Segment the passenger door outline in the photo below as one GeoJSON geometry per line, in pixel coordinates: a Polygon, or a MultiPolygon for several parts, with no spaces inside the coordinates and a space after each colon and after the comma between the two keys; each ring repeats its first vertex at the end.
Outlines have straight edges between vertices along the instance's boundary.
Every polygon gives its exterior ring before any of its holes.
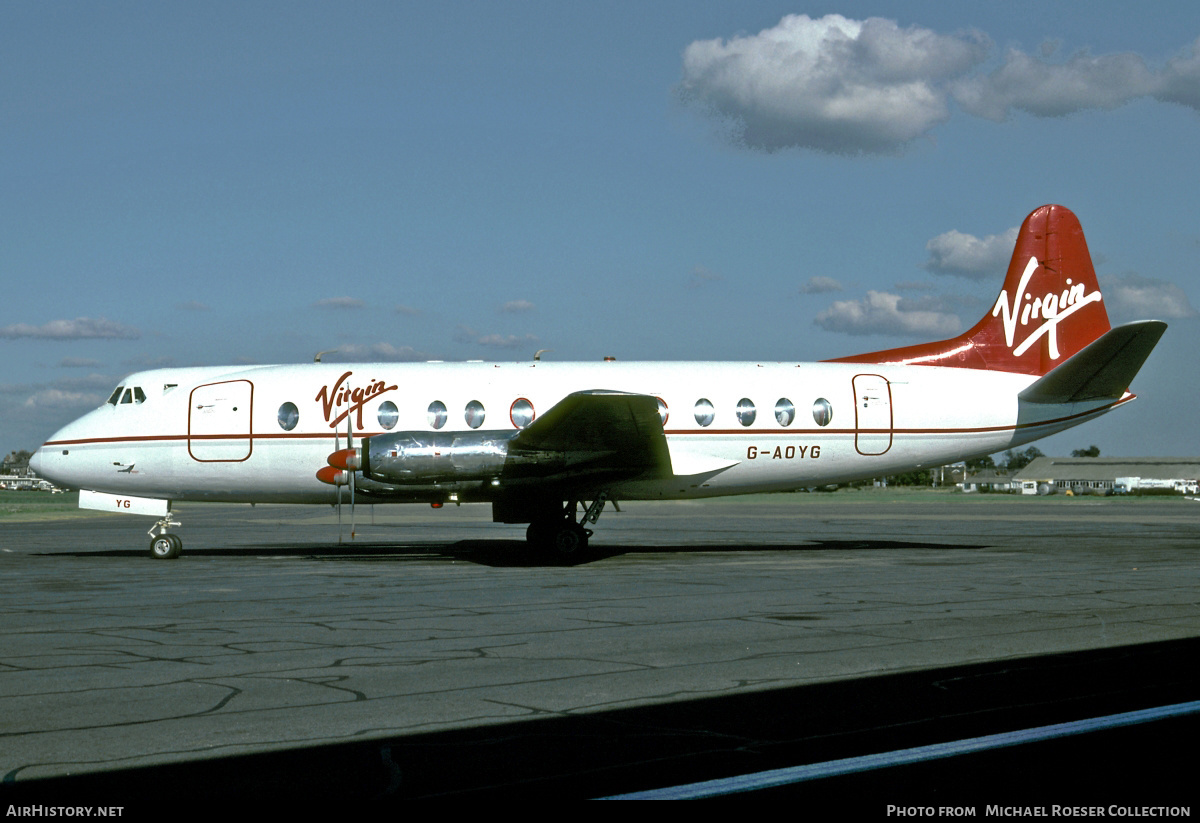
{"type": "Polygon", "coordinates": [[[877,374],[860,374],[853,378],[855,402],[855,446],[859,454],[866,456],[879,456],[890,450],[893,438],[893,414],[890,384],[886,378],[877,374]]]}
{"type": "Polygon", "coordinates": [[[188,426],[188,448],[190,456],[198,462],[241,462],[249,459],[253,450],[252,415],[253,383],[243,379],[205,384],[195,387],[189,397],[188,426]]]}

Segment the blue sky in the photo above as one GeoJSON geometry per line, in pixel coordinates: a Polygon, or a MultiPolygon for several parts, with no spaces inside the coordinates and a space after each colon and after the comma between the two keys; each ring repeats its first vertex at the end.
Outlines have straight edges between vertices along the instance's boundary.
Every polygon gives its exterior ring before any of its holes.
{"type": "Polygon", "coordinates": [[[648,2],[562,3],[5,3],[0,8],[0,262],[6,298],[0,308],[0,450],[34,448],[62,424],[101,403],[124,374],[148,367],[309,361],[321,349],[351,360],[528,359],[541,348],[554,360],[823,359],[942,337],[971,325],[994,302],[1011,249],[1011,233],[1037,205],[1061,202],[1081,217],[1113,322],[1157,316],[1171,327],[1134,385],[1138,403],[1038,445],[1052,455],[1095,443],[1111,455],[1197,455],[1200,232],[1200,5],[1193,3],[648,2]]]}

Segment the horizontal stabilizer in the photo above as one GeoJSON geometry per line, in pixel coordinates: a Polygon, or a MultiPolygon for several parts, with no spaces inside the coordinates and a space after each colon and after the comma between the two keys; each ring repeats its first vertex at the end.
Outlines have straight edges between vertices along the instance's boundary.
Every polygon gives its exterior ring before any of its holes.
{"type": "Polygon", "coordinates": [[[1151,320],[1132,323],[1113,328],[1032,384],[1019,394],[1020,400],[1035,403],[1068,403],[1110,398],[1120,399],[1166,329],[1166,323],[1151,320]]]}

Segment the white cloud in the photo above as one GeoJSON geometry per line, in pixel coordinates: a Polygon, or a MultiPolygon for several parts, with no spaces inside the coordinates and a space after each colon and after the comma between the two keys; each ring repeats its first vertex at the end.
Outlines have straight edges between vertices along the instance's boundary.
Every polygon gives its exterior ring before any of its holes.
{"type": "Polygon", "coordinates": [[[506,302],[498,309],[502,313],[526,313],[534,310],[535,306],[532,302],[521,299],[506,302]]]}
{"type": "Polygon", "coordinates": [[[925,268],[934,273],[955,275],[976,279],[980,279],[1004,272],[1011,258],[1019,231],[1015,226],[1002,234],[990,235],[981,239],[972,235],[953,230],[944,233],[928,241],[925,248],[931,255],[925,264],[925,268]]]}
{"type": "Polygon", "coordinates": [[[101,406],[110,394],[117,381],[116,377],[97,374],[57,379],[50,383],[36,384],[12,384],[0,385],[0,420],[4,421],[6,434],[12,442],[19,443],[21,448],[35,448],[56,430],[87,411],[101,406]]]}
{"type": "Polygon", "coordinates": [[[990,43],[978,32],[945,36],[918,26],[901,29],[896,22],[879,18],[857,21],[833,14],[816,20],[803,15],[788,15],[776,26],[754,35],[692,42],[685,50],[679,96],[727,122],[739,141],[750,148],[771,151],[795,147],[838,153],[895,153],[949,117],[943,82],[962,75],[985,58],[990,43]]]}
{"type": "Polygon", "coordinates": [[[902,297],[897,304],[897,310],[901,312],[934,312],[952,316],[961,311],[981,315],[992,308],[992,303],[983,301],[976,297],[965,295],[944,294],[940,295],[927,294],[915,297],[902,297]]]}
{"type": "Polygon", "coordinates": [[[1085,51],[1074,54],[1064,62],[1048,62],[1050,55],[1044,48],[1040,58],[1012,49],[1006,54],[1003,66],[983,77],[961,79],[952,84],[953,97],[965,111],[995,121],[1005,120],[1013,109],[1044,117],[1062,116],[1087,109],[1115,109],[1143,96],[1200,110],[1200,42],[1198,38],[1182,56],[1171,59],[1161,71],[1151,70],[1142,56],[1131,52],[1094,56],[1085,51]]]}
{"type": "Polygon", "coordinates": [[[348,309],[357,309],[362,307],[366,304],[360,299],[345,296],[339,297],[325,298],[317,301],[312,305],[317,308],[348,309]]]}
{"type": "Polygon", "coordinates": [[[1103,298],[1111,316],[1124,320],[1141,319],[1183,318],[1197,316],[1197,311],[1191,305],[1186,294],[1180,287],[1170,282],[1131,273],[1123,275],[1103,278],[1101,282],[1103,298]]]}
{"type": "Polygon", "coordinates": [[[475,344],[495,348],[512,349],[538,345],[539,340],[535,335],[531,334],[520,335],[482,334],[467,326],[461,324],[456,327],[454,338],[457,342],[475,344]]]}
{"type": "Polygon", "coordinates": [[[537,337],[531,334],[519,335],[513,335],[490,334],[482,336],[473,341],[481,345],[498,348],[510,349],[535,346],[539,341],[537,337]]]}
{"type": "Polygon", "coordinates": [[[995,121],[1005,120],[1013,108],[1041,117],[1056,117],[1087,109],[1114,109],[1134,99],[1154,92],[1161,81],[1147,67],[1142,57],[1132,53],[1093,56],[1085,52],[1077,53],[1064,63],[1051,63],[1013,49],[1008,52],[1001,67],[987,76],[960,80],[952,85],[955,101],[969,113],[995,121]]]}
{"type": "Polygon", "coordinates": [[[884,334],[908,336],[943,337],[955,334],[963,327],[958,316],[940,311],[928,310],[913,306],[911,301],[906,302],[898,295],[869,290],[862,300],[837,301],[816,317],[814,322],[824,330],[854,335],[884,334]]]}
{"type": "Polygon", "coordinates": [[[51,388],[47,388],[35,392],[24,401],[24,407],[29,408],[74,409],[92,408],[100,405],[104,400],[103,396],[82,392],[74,392],[51,388]]]}
{"type": "Polygon", "coordinates": [[[122,361],[122,365],[129,368],[139,370],[143,370],[173,367],[177,365],[176,360],[171,356],[167,355],[157,356],[153,356],[145,354],[140,354],[138,356],[122,361]]]}
{"type": "Polygon", "coordinates": [[[934,290],[933,284],[925,281],[903,281],[895,284],[895,288],[900,291],[911,291],[926,292],[934,290]]]}
{"type": "Polygon", "coordinates": [[[1161,101],[1177,103],[1200,111],[1200,38],[1191,45],[1188,55],[1170,60],[1160,76],[1158,87],[1155,92],[1155,97],[1161,101]]]}
{"type": "Polygon", "coordinates": [[[61,359],[59,366],[66,368],[95,368],[101,366],[100,362],[93,359],[74,357],[68,357],[61,359]]]}
{"type": "Polygon", "coordinates": [[[802,294],[817,294],[844,291],[843,287],[840,282],[833,278],[822,276],[813,276],[799,289],[802,294]]]}
{"type": "Polygon", "coordinates": [[[701,265],[698,265],[693,268],[689,278],[688,287],[694,289],[700,288],[706,284],[722,280],[722,277],[718,274],[701,265]]]}
{"type": "Polygon", "coordinates": [[[404,305],[397,305],[395,308],[395,312],[406,316],[416,316],[420,314],[420,310],[404,305]]]}
{"type": "Polygon", "coordinates": [[[134,328],[102,318],[81,318],[71,320],[59,320],[51,321],[41,326],[34,326],[26,324],[14,324],[0,328],[0,337],[9,339],[26,338],[63,340],[84,339],[138,339],[141,333],[134,328]]]}
{"type": "Polygon", "coordinates": [[[177,304],[177,307],[182,310],[189,311],[208,311],[212,308],[208,304],[195,300],[190,300],[177,304]]]}
{"type": "Polygon", "coordinates": [[[372,344],[344,344],[339,346],[337,350],[323,353],[322,362],[422,362],[433,359],[439,359],[428,353],[417,350],[409,346],[398,347],[386,342],[380,342],[372,344]]]}
{"type": "Polygon", "coordinates": [[[755,150],[809,149],[842,154],[895,154],[951,117],[950,98],[965,112],[994,121],[1004,121],[1014,109],[1040,117],[1057,117],[1088,109],[1111,110],[1143,96],[1200,109],[1200,38],[1158,72],[1150,68],[1143,56],[1130,52],[1094,56],[1084,49],[1064,59],[1056,57],[1058,41],[1045,41],[1034,55],[1010,48],[998,68],[986,74],[972,75],[992,50],[989,38],[978,30],[945,35],[917,26],[902,28],[894,21],[878,18],[856,21],[835,14],[816,19],[793,14],[757,34],[692,42],[684,51],[679,97],[720,124],[733,143],[755,150]]]}

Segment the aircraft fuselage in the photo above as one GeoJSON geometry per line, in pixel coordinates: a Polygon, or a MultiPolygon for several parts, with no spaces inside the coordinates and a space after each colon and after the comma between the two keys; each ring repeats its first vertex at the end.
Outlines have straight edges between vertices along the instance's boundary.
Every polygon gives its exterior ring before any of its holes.
{"type": "MultiPolygon", "coordinates": [[[[1075,425],[1131,398],[1044,408],[1023,415],[1016,395],[1035,379],[1027,375],[921,366],[820,363],[557,363],[310,364],[227,369],[158,370],[131,375],[122,385],[141,389],[144,401],[108,403],[59,431],[40,451],[38,473],[54,481],[113,494],[235,502],[334,503],[339,491],[314,477],[331,452],[370,436],[400,431],[459,433],[518,430],[572,392],[612,388],[657,397],[673,468],[669,476],[621,481],[609,490],[616,499],[676,499],[791,489],[886,475],[1002,450],[1075,425]]],[[[377,500],[492,500],[505,488],[472,480],[390,490],[372,495],[377,500]]]]}

